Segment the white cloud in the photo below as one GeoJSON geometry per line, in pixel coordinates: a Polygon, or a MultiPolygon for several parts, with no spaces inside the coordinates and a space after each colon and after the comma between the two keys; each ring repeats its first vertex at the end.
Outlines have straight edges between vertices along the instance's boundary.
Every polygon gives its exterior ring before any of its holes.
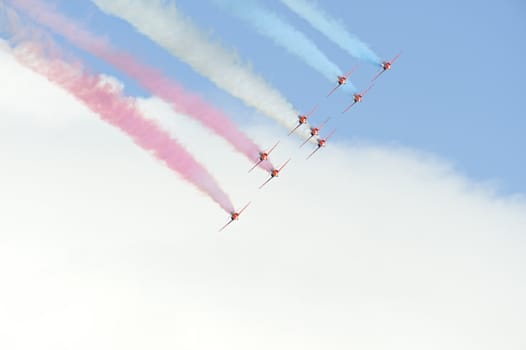
{"type": "Polygon", "coordinates": [[[0,85],[0,91],[2,98],[2,109],[3,123],[9,122],[37,124],[42,127],[57,126],[70,121],[70,113],[74,113],[78,110],[78,106],[69,111],[64,111],[62,104],[52,104],[51,101],[59,100],[60,101],[67,100],[69,105],[73,104],[74,98],[70,96],[65,96],[59,87],[52,86],[45,77],[36,75],[29,70],[21,69],[16,61],[10,56],[8,47],[5,41],[0,39],[0,75],[2,82],[0,85]],[[26,97],[23,93],[29,86],[33,86],[37,95],[29,95],[26,97]],[[14,115],[23,116],[23,118],[13,118],[14,115]]]}
{"type": "MultiPolygon", "coordinates": [[[[98,120],[77,102],[42,79],[17,66],[4,55],[0,57],[0,75],[9,74],[9,79],[0,81],[0,92],[10,98],[0,105],[0,214],[0,349],[144,349],[247,349],[333,348],[380,349],[523,349],[526,345],[524,333],[526,306],[525,248],[526,206],[523,198],[498,197],[489,189],[465,179],[443,162],[415,151],[377,146],[333,144],[305,162],[306,149],[298,149],[298,139],[284,138],[276,152],[277,165],[292,155],[292,163],[262,191],[255,190],[267,175],[262,172],[245,173],[251,165],[222,141],[183,117],[175,116],[157,100],[143,101],[143,108],[169,128],[206,164],[239,206],[253,198],[253,206],[223,234],[216,231],[227,219],[219,207],[132,143],[127,137],[98,120]]],[[[248,130],[261,145],[275,142],[274,130],[254,128],[248,130]]]]}

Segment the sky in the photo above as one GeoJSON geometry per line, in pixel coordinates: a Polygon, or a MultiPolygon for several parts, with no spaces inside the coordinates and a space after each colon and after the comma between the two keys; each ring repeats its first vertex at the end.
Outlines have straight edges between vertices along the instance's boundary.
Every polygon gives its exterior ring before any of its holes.
{"type": "MultiPolygon", "coordinates": [[[[317,104],[322,105],[312,119],[320,123],[331,115],[333,126],[338,129],[335,138],[412,147],[446,158],[462,173],[477,181],[490,183],[503,194],[524,193],[526,171],[520,160],[526,142],[522,136],[526,127],[520,95],[522,82],[526,76],[525,67],[519,64],[526,51],[522,38],[526,28],[526,10],[522,1],[505,1],[496,7],[490,2],[432,2],[418,5],[413,1],[400,1],[395,6],[386,1],[349,5],[335,1],[325,1],[323,6],[327,12],[342,20],[350,31],[367,44],[381,57],[388,59],[403,51],[394,69],[379,80],[368,96],[368,101],[351,112],[340,115],[351,99],[347,94],[336,94],[328,101],[324,97],[333,86],[317,72],[246,25],[235,16],[231,16],[213,1],[177,1],[178,8],[202,29],[230,50],[234,50],[261,75],[288,98],[299,111],[307,112],[317,104]]],[[[137,55],[160,68],[187,86],[204,94],[226,109],[243,108],[238,100],[218,89],[206,79],[141,35],[136,34],[127,23],[104,15],[90,1],[78,2],[57,1],[59,7],[97,33],[111,36],[115,44],[130,50],[137,50],[137,55]]],[[[358,89],[365,89],[377,68],[352,58],[277,1],[266,1],[267,7],[277,12],[308,35],[321,50],[345,72],[359,63],[354,83],[358,89]]],[[[99,61],[93,60],[94,65],[106,71],[116,73],[99,61]]],[[[125,85],[134,93],[145,93],[130,82],[125,85]]],[[[253,109],[241,109],[245,114],[253,114],[253,109]]]]}
{"type": "MultiPolygon", "coordinates": [[[[142,113],[172,135],[202,163],[239,208],[252,201],[239,220],[222,233],[216,232],[229,218],[216,203],[61,88],[17,62],[7,41],[0,44],[0,146],[0,194],[0,279],[0,347],[12,349],[175,348],[209,349],[354,347],[360,349],[523,349],[526,301],[525,257],[526,210],[523,156],[525,123],[520,100],[526,9],[520,1],[503,2],[497,7],[488,2],[396,3],[323,1],[323,9],[341,18],[350,30],[384,58],[403,52],[391,71],[384,73],[362,103],[341,116],[351,97],[345,90],[324,98],[333,86],[322,75],[211,2],[177,1],[177,8],[221,45],[237,54],[302,113],[321,105],[312,118],[315,124],[332,115],[330,127],[337,130],[329,145],[306,161],[311,145],[299,149],[300,137],[286,137],[288,130],[223,90],[122,21],[104,14],[91,2],[55,2],[60,12],[74,18],[94,33],[106,35],[113,46],[127,50],[222,109],[262,148],[281,140],[271,159],[278,165],[293,158],[282,174],[261,191],[256,188],[269,176],[261,169],[246,173],[253,164],[221,138],[151,94],[121,72],[56,35],[58,42],[82,59],[94,71],[114,77],[126,95],[136,97],[142,113]]],[[[344,71],[359,63],[276,1],[264,3],[299,28],[344,71]]],[[[353,84],[364,89],[377,69],[360,62],[353,84]]]]}

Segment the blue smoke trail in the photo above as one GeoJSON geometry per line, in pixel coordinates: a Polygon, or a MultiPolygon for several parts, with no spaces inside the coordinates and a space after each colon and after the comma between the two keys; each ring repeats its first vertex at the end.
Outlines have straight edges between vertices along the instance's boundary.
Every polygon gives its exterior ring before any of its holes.
{"type": "Polygon", "coordinates": [[[335,82],[338,75],[342,75],[341,71],[337,65],[330,61],[322,51],[304,34],[273,12],[261,7],[255,0],[213,0],[227,10],[232,14],[243,20],[261,34],[269,38],[292,54],[296,55],[307,64],[319,72],[331,82],[335,82]]]}
{"type": "Polygon", "coordinates": [[[321,8],[316,2],[307,0],[280,0],[284,5],[308,22],[317,30],[322,33],[331,40],[352,56],[364,61],[368,62],[376,66],[381,66],[382,60],[363,42],[353,35],[349,33],[345,26],[341,21],[334,19],[321,8]]]}

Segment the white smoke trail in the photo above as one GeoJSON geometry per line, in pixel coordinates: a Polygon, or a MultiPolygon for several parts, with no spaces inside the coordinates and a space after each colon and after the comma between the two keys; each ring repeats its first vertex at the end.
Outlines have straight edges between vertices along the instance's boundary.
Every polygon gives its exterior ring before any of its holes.
{"type": "MultiPolygon", "coordinates": [[[[224,49],[219,42],[214,42],[194,24],[190,19],[180,12],[172,2],[168,4],[161,0],[92,0],[104,12],[122,18],[130,23],[140,32],[192,67],[195,71],[211,80],[215,85],[241,100],[247,105],[254,108],[263,114],[277,121],[286,128],[291,129],[298,123],[298,113],[291,104],[277,90],[272,87],[260,76],[247,67],[235,53],[224,49]]],[[[299,128],[297,132],[303,137],[310,137],[308,125],[299,128]]]]}

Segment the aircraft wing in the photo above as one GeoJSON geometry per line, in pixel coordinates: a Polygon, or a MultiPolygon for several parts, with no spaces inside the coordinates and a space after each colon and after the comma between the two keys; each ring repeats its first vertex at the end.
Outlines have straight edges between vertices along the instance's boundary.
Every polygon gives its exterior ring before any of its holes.
{"type": "Polygon", "coordinates": [[[337,129],[333,129],[331,132],[325,139],[326,142],[333,136],[336,130],[337,129]]]}
{"type": "Polygon", "coordinates": [[[354,102],[346,108],[342,113],[342,114],[346,112],[356,104],[356,102],[354,102]]]}
{"type": "Polygon", "coordinates": [[[372,82],[374,82],[378,77],[386,71],[382,68],[382,70],[378,72],[375,76],[371,81],[372,82]]]}
{"type": "Polygon", "coordinates": [[[290,158],[279,168],[278,172],[280,171],[290,162],[291,158],[290,158]]]}
{"type": "Polygon", "coordinates": [[[262,161],[263,160],[259,160],[259,161],[255,163],[255,164],[252,168],[247,171],[250,172],[256,168],[262,161]]]}
{"type": "Polygon", "coordinates": [[[298,124],[294,129],[293,129],[289,132],[288,136],[289,136],[293,133],[303,124],[299,123],[298,124]]]}
{"type": "Polygon", "coordinates": [[[312,134],[311,136],[304,141],[299,147],[301,147],[307,143],[313,136],[312,134]]]}
{"type": "Polygon", "coordinates": [[[223,230],[235,220],[231,220],[220,229],[219,230],[218,232],[221,232],[223,230]]]}
{"type": "Polygon", "coordinates": [[[241,214],[251,203],[252,202],[248,202],[239,212],[239,215],[241,215],[241,214]]]}
{"type": "Polygon", "coordinates": [[[355,68],[354,66],[345,76],[347,80],[357,68],[358,67],[356,64],[355,68]]]}
{"type": "Polygon", "coordinates": [[[374,86],[374,84],[371,84],[367,89],[363,91],[361,95],[362,95],[362,97],[366,95],[374,86]]]}
{"type": "Polygon", "coordinates": [[[332,89],[326,97],[328,97],[342,85],[340,85],[338,84],[337,86],[332,89]]]}
{"type": "Polygon", "coordinates": [[[308,159],[312,156],[319,150],[322,148],[319,146],[308,156],[307,157],[306,159],[308,159]]]}
{"type": "Polygon", "coordinates": [[[400,52],[389,62],[392,64],[399,58],[402,52],[400,52]]]}
{"type": "Polygon", "coordinates": [[[273,177],[271,177],[265,181],[259,188],[260,189],[264,187],[267,183],[273,179],[273,177]]]}
{"type": "Polygon", "coordinates": [[[280,142],[281,141],[277,141],[275,145],[271,147],[267,153],[269,156],[270,154],[276,147],[280,142]]]}

